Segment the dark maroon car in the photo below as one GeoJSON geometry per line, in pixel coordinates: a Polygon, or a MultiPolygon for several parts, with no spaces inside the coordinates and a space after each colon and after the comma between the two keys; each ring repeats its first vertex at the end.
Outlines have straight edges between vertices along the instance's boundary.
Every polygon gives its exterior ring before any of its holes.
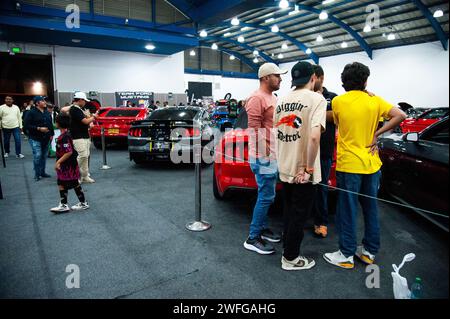
{"type": "Polygon", "coordinates": [[[380,154],[383,162],[381,187],[383,191],[391,196],[399,202],[419,209],[413,209],[418,213],[422,215],[448,232],[449,228],[448,218],[449,214],[449,199],[448,195],[449,187],[449,116],[420,132],[414,132],[403,135],[392,135],[380,140],[380,154]]]}

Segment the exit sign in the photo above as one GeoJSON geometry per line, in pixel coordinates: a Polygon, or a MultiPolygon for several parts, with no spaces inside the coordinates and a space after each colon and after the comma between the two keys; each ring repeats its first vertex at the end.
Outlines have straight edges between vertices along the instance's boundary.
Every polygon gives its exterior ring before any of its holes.
{"type": "Polygon", "coordinates": [[[12,47],[11,50],[12,53],[21,53],[21,51],[22,51],[20,47],[12,47]]]}

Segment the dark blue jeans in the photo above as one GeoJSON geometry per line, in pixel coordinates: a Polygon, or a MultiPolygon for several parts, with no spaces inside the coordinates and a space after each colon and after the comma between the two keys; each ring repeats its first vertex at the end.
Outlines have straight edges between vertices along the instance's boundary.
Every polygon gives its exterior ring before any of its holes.
{"type": "Polygon", "coordinates": [[[374,197],[375,199],[369,198],[346,192],[338,191],[338,199],[336,217],[336,224],[339,235],[339,246],[342,253],[347,257],[355,255],[357,247],[357,226],[358,200],[362,207],[364,217],[365,229],[365,233],[362,243],[367,251],[374,255],[378,253],[380,246],[380,231],[377,202],[377,198],[381,174],[380,170],[375,174],[356,174],[336,172],[337,182],[338,189],[344,189],[349,191],[374,197]]]}
{"type": "Polygon", "coordinates": [[[3,128],[4,139],[4,143],[5,153],[10,153],[10,143],[11,135],[13,135],[15,143],[15,149],[16,155],[22,154],[21,153],[21,143],[20,128],[18,127],[13,129],[9,129],[3,128]]]}
{"type": "Polygon", "coordinates": [[[268,227],[267,216],[269,210],[275,199],[278,174],[277,161],[271,160],[273,161],[256,159],[250,159],[250,164],[252,171],[255,175],[256,180],[258,187],[258,196],[256,204],[254,208],[252,221],[250,227],[250,232],[249,237],[252,239],[259,237],[261,234],[262,230],[268,227]]]}
{"type": "Polygon", "coordinates": [[[315,198],[313,211],[314,217],[314,225],[319,226],[328,226],[328,187],[322,185],[328,185],[328,180],[329,180],[332,162],[332,158],[321,158],[320,162],[321,164],[321,174],[322,178],[321,185],[316,186],[315,194],[315,198]]]}
{"type": "Polygon", "coordinates": [[[30,137],[29,142],[32,149],[33,157],[33,162],[35,174],[35,177],[41,176],[45,175],[46,161],[48,154],[48,148],[49,142],[48,140],[42,141],[33,140],[30,137]]]}

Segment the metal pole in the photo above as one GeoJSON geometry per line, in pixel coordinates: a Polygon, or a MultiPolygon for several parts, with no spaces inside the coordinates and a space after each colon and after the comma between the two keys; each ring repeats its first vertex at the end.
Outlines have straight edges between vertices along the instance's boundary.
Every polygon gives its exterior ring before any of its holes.
{"type": "Polygon", "coordinates": [[[2,159],[3,167],[6,168],[6,161],[4,155],[5,155],[4,151],[3,136],[3,131],[4,130],[0,129],[0,141],[1,155],[2,159]]]}
{"type": "Polygon", "coordinates": [[[195,221],[189,223],[185,226],[188,230],[196,232],[205,231],[211,228],[211,224],[205,221],[202,221],[201,200],[201,136],[196,144],[194,140],[194,151],[195,173],[195,217],[196,217],[195,221]]]}
{"type": "Polygon", "coordinates": [[[104,127],[102,127],[101,130],[101,140],[102,146],[103,160],[103,164],[101,168],[101,170],[107,170],[111,168],[107,165],[106,154],[106,147],[105,136],[104,127]]]}
{"type": "MultiPolygon", "coordinates": [[[[6,169],[6,162],[4,157],[4,153],[3,136],[3,131],[4,130],[0,129],[0,143],[1,155],[4,169],[5,167],[6,169]]],[[[1,181],[0,179],[0,199],[4,199],[2,190],[1,181]]]]}

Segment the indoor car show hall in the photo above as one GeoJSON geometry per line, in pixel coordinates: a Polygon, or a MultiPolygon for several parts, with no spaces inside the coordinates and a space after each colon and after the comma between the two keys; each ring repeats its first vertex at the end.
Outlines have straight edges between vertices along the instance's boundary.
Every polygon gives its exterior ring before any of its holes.
{"type": "Polygon", "coordinates": [[[317,302],[352,300],[362,301],[408,299],[444,300],[449,297],[449,101],[448,0],[377,0],[371,1],[317,0],[116,0],[0,0],[0,300],[27,299],[110,299],[145,300],[173,318],[191,317],[208,318],[222,313],[265,318],[287,318],[287,310],[296,309],[299,300],[321,307],[317,302]]]}

